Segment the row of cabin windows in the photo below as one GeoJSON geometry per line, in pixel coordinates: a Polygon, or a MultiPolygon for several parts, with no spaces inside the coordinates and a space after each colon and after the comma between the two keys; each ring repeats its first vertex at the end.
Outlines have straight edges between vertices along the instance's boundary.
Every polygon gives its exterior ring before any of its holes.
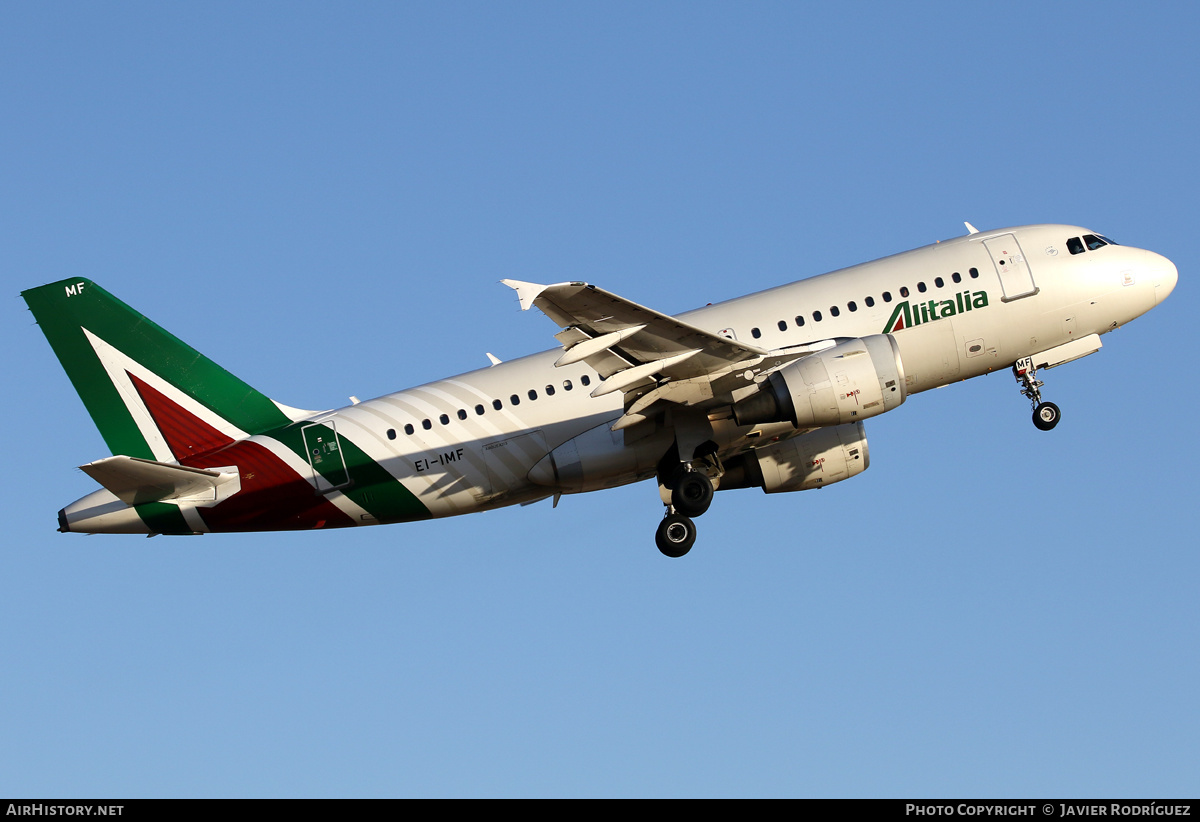
{"type": "MultiPolygon", "coordinates": [[[[485,415],[487,408],[482,404],[476,404],[473,410],[477,416],[485,415]]],[[[520,394],[510,394],[509,403],[513,406],[518,406],[521,402],[520,394]]],[[[492,399],[491,406],[498,411],[503,409],[505,403],[500,399],[492,399]]],[[[433,420],[426,418],[419,423],[424,430],[431,430],[433,426],[433,420]]],[[[438,419],[441,425],[445,426],[450,424],[451,420],[449,414],[441,414],[438,419]]],[[[459,420],[467,420],[469,416],[467,409],[458,409],[456,415],[459,420]]],[[[555,385],[547,384],[544,389],[546,396],[554,396],[556,392],[555,385]]],[[[538,392],[535,388],[527,391],[527,396],[530,401],[538,400],[538,392]]],[[[410,423],[404,426],[404,434],[413,435],[416,431],[414,424],[410,423]]],[[[584,386],[590,386],[591,380],[587,374],[580,376],[580,383],[584,386]]],[[[570,391],[574,388],[572,381],[568,379],[563,381],[563,390],[570,391]]],[[[388,438],[392,440],[396,439],[397,433],[395,429],[388,429],[387,434],[388,438]]]]}
{"type": "MultiPolygon", "coordinates": [[[[835,304],[829,308],[829,316],[834,317],[839,317],[842,309],[835,304]]],[[[796,328],[803,327],[806,323],[805,315],[798,315],[794,319],[796,328]]],[[[824,317],[821,310],[812,311],[812,321],[821,322],[824,317]]],[[[945,287],[946,282],[941,276],[934,278],[934,286],[939,289],[945,287]]],[[[954,272],[950,278],[954,284],[962,283],[963,275],[958,272],[954,272]]],[[[858,311],[858,305],[856,301],[849,301],[846,305],[847,310],[852,313],[858,311]]],[[[873,296],[867,296],[863,301],[867,308],[874,307],[876,301],[873,296]]],[[[906,285],[899,289],[900,298],[908,298],[911,292],[906,285]]],[[[971,279],[976,279],[980,276],[977,268],[970,268],[967,273],[971,279]]],[[[882,298],[885,303],[891,302],[893,298],[891,291],[883,291],[882,298]]],[[[924,293],[929,289],[924,281],[917,283],[917,292],[924,293]]],[[[780,331],[786,331],[788,327],[788,320],[780,320],[777,324],[780,331]]],[[[751,329],[752,338],[759,339],[762,335],[761,330],[756,327],[751,329]]]]}

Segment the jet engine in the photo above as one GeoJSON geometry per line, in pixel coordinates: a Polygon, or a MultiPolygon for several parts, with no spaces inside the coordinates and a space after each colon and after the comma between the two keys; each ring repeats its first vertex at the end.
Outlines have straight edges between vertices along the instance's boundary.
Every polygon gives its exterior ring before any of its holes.
{"type": "Polygon", "coordinates": [[[798,428],[842,425],[871,417],[892,409],[903,403],[907,396],[904,369],[893,335],[881,334],[851,340],[793,362],[771,374],[758,393],[733,405],[734,418],[739,425],[756,425],[765,423],[789,421],[798,428]]]}
{"type": "Polygon", "coordinates": [[[726,470],[720,481],[719,490],[735,488],[760,487],[767,493],[790,492],[822,487],[861,474],[869,465],[869,452],[862,422],[823,428],[766,447],[745,453],[725,462],[726,470]]]}

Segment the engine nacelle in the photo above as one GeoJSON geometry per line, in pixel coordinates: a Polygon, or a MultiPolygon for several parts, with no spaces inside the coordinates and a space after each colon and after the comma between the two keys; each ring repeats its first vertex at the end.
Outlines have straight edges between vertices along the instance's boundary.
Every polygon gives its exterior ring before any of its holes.
{"type": "Polygon", "coordinates": [[[796,361],[772,373],[759,392],[733,405],[734,418],[739,425],[754,425],[772,422],[789,421],[798,428],[842,425],[875,416],[903,404],[907,395],[904,370],[898,348],[892,335],[880,334],[852,340],[796,361]]]}
{"type": "Polygon", "coordinates": [[[719,490],[759,486],[767,493],[780,493],[818,488],[847,479],[863,472],[869,465],[869,452],[862,422],[819,429],[770,446],[746,453],[726,462],[726,472],[719,482],[719,490]]]}

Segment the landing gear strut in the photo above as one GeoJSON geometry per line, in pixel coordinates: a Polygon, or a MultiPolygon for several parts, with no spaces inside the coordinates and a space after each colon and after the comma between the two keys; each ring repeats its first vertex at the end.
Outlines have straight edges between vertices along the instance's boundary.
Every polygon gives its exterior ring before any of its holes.
{"type": "Polygon", "coordinates": [[[1040,390],[1044,383],[1036,378],[1036,371],[1032,357],[1026,357],[1014,363],[1012,370],[1015,377],[1021,385],[1021,393],[1029,399],[1033,408],[1033,424],[1040,430],[1047,431],[1053,429],[1061,419],[1061,411],[1054,403],[1042,401],[1040,390]]]}

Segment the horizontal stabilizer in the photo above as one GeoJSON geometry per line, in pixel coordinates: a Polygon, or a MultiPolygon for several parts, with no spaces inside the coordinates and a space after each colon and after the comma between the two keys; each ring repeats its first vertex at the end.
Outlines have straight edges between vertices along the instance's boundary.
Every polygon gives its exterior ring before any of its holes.
{"type": "Polygon", "coordinates": [[[201,505],[213,505],[240,490],[240,477],[236,466],[208,469],[189,468],[184,466],[119,455],[80,466],[82,470],[125,503],[131,505],[162,501],[186,501],[201,505]]]}

